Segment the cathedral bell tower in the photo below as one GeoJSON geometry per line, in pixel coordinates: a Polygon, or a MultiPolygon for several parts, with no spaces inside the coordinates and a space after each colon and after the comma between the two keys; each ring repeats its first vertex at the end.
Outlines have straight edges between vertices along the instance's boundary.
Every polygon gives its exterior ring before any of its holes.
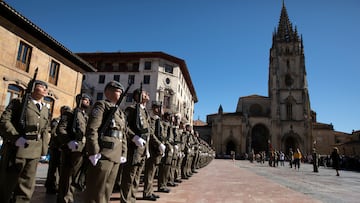
{"type": "Polygon", "coordinates": [[[283,2],[279,23],[277,30],[274,31],[272,39],[272,46],[270,50],[269,67],[268,93],[271,101],[271,136],[269,140],[274,148],[288,152],[291,147],[294,151],[297,147],[304,153],[309,152],[312,147],[313,138],[311,134],[312,130],[310,114],[310,101],[308,92],[308,88],[306,76],[304,50],[302,37],[299,37],[296,27],[294,29],[289,19],[286,8],[283,2]]]}

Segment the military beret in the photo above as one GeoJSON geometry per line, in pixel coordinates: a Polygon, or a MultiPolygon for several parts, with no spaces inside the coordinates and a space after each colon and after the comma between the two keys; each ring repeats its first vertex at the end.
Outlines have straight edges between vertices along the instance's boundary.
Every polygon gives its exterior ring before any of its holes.
{"type": "Polygon", "coordinates": [[[34,86],[38,84],[41,85],[46,86],[44,87],[48,88],[48,86],[46,82],[39,80],[35,80],[34,82],[34,86]]]}
{"type": "Polygon", "coordinates": [[[105,90],[111,87],[111,88],[120,89],[121,89],[123,92],[124,88],[120,82],[116,81],[112,81],[108,83],[107,83],[105,87],[105,90]]]}
{"type": "Polygon", "coordinates": [[[63,112],[67,111],[71,111],[71,108],[69,106],[63,105],[65,106],[61,106],[60,111],[63,112]]]}
{"type": "Polygon", "coordinates": [[[162,106],[162,102],[158,101],[153,101],[152,103],[152,107],[161,107],[162,106]]]}
{"type": "Polygon", "coordinates": [[[82,99],[85,99],[83,98],[91,100],[92,98],[88,95],[84,93],[82,93],[81,96],[82,99]]]}
{"type": "Polygon", "coordinates": [[[80,100],[84,99],[88,99],[91,103],[92,98],[88,95],[84,93],[83,93],[76,95],[76,102],[78,106],[80,104],[80,100]]]}

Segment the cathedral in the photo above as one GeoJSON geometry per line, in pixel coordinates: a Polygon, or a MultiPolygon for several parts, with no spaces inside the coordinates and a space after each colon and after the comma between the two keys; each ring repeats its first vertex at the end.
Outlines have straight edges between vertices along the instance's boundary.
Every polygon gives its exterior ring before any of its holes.
{"type": "Polygon", "coordinates": [[[257,153],[264,151],[267,153],[272,150],[282,151],[287,154],[290,148],[294,150],[298,148],[304,155],[310,154],[315,147],[320,154],[329,154],[334,146],[338,143],[344,143],[349,134],[334,131],[332,124],[325,124],[316,122],[316,113],[311,109],[310,104],[305,63],[304,49],[302,37],[298,33],[297,29],[293,27],[289,19],[285,5],[283,2],[278,28],[274,31],[272,39],[272,45],[270,49],[268,76],[268,96],[252,95],[240,97],[237,104],[236,112],[230,113],[224,113],[221,104],[216,114],[207,115],[207,127],[203,127],[199,129],[209,136],[209,141],[215,149],[218,157],[228,156],[233,150],[238,157],[253,152],[257,153]]]}

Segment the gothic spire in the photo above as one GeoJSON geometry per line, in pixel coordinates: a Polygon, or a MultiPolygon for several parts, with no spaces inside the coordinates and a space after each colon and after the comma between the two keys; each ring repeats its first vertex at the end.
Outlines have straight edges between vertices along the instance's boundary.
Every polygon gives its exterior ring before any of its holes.
{"type": "Polygon", "coordinates": [[[294,30],[288,16],[284,1],[283,1],[281,13],[277,31],[275,35],[276,35],[276,40],[281,41],[289,42],[292,41],[298,41],[298,36],[296,28],[294,30]]]}

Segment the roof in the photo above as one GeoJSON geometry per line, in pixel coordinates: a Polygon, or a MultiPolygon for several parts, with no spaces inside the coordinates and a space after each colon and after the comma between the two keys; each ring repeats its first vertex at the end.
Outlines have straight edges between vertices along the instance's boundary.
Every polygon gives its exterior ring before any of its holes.
{"type": "Polygon", "coordinates": [[[194,120],[193,122],[193,126],[206,126],[207,124],[207,123],[200,120],[194,120]]]}
{"type": "Polygon", "coordinates": [[[94,72],[97,70],[88,63],[73,53],[68,49],[60,43],[53,38],[48,34],[14,9],[3,1],[0,1],[0,15],[18,27],[38,40],[42,42],[55,51],[81,68],[83,70],[77,70],[80,72],[94,72]]]}
{"type": "Polygon", "coordinates": [[[111,59],[115,58],[121,60],[139,60],[142,58],[160,58],[179,64],[182,73],[193,97],[195,103],[199,101],[198,100],[194,86],[192,82],[191,77],[186,64],[184,60],[165,53],[160,51],[156,51],[152,52],[102,52],[80,53],[76,53],[85,60],[90,58],[96,60],[102,60],[107,59],[105,58],[111,59]]]}

